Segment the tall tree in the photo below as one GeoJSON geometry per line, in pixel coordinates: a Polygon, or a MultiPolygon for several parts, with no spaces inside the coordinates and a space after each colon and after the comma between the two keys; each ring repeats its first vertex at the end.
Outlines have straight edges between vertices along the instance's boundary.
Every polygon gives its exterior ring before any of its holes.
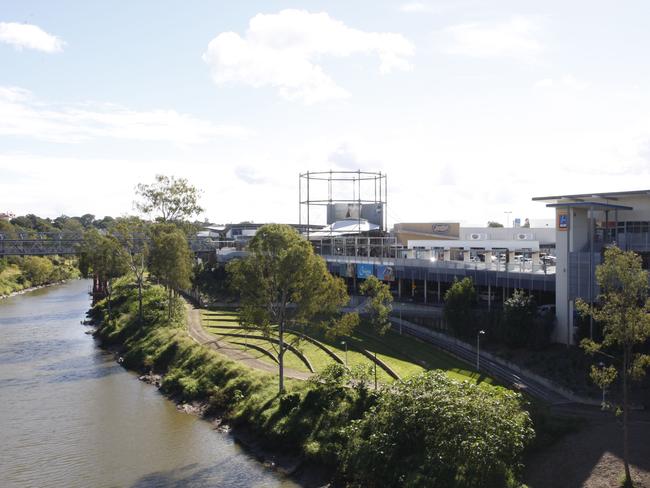
{"type": "Polygon", "coordinates": [[[472,281],[468,276],[459,281],[455,279],[452,285],[446,292],[444,298],[445,302],[443,311],[446,322],[457,335],[463,338],[468,339],[475,333],[476,329],[475,318],[473,308],[476,303],[476,292],[472,281]]]}
{"type": "Polygon", "coordinates": [[[108,320],[111,321],[111,306],[113,286],[112,285],[114,279],[124,275],[128,272],[128,258],[126,253],[116,238],[110,235],[106,236],[102,235],[94,229],[86,233],[86,234],[80,250],[80,268],[83,274],[87,275],[92,271],[105,286],[106,292],[108,316],[108,320]]]}
{"type": "Polygon", "coordinates": [[[126,217],[116,219],[111,228],[111,233],[120,243],[126,252],[128,265],[135,278],[138,289],[138,316],[141,325],[143,320],[143,304],[142,295],[147,264],[149,255],[149,245],[147,240],[149,232],[147,224],[137,217],[126,217]]]}
{"type": "Polygon", "coordinates": [[[172,314],[173,294],[175,290],[187,289],[191,286],[192,268],[192,255],[185,234],[177,227],[171,224],[157,224],[153,230],[152,247],[150,253],[150,271],[161,280],[167,288],[168,294],[168,319],[171,320],[172,314]]]}
{"type": "Polygon", "coordinates": [[[378,334],[383,335],[390,327],[390,315],[392,308],[393,299],[389,286],[381,281],[373,275],[370,275],[361,286],[360,290],[362,294],[368,297],[368,301],[365,307],[365,311],[368,315],[368,321],[371,326],[378,334]]]}
{"type": "Polygon", "coordinates": [[[158,213],[157,217],[163,222],[190,220],[192,216],[200,214],[203,210],[199,203],[200,190],[189,183],[187,179],[171,177],[163,175],[156,175],[154,184],[145,184],[141,183],[137,185],[136,192],[142,201],[135,202],[136,208],[145,214],[158,213]]]}
{"type": "Polygon", "coordinates": [[[244,326],[261,328],[266,335],[270,335],[277,325],[278,336],[279,392],[284,393],[284,355],[285,351],[284,334],[287,327],[308,323],[317,318],[323,323],[330,321],[349,300],[343,281],[330,275],[323,259],[315,254],[310,243],[299,235],[294,229],[286,225],[272,224],[261,227],[249,244],[249,255],[244,259],[230,263],[228,269],[234,287],[241,295],[241,309],[240,320],[244,326]]]}
{"type": "Polygon", "coordinates": [[[534,330],[535,312],[536,311],[535,302],[532,296],[523,290],[515,290],[511,296],[505,301],[503,311],[503,338],[507,345],[511,347],[522,347],[528,344],[530,338],[534,330]]]}
{"type": "Polygon", "coordinates": [[[596,280],[601,290],[595,306],[582,301],[578,301],[578,309],[591,316],[603,326],[603,339],[601,343],[585,338],[580,344],[588,353],[593,354],[604,349],[610,354],[615,354],[620,362],[619,366],[611,365],[603,369],[592,366],[591,377],[602,388],[606,388],[620,375],[622,380],[622,401],[625,480],[624,486],[632,487],[629,465],[628,421],[630,381],[641,379],[650,363],[650,355],[640,353],[636,349],[650,339],[650,309],[648,272],[642,269],[642,258],[631,251],[625,252],[616,247],[612,247],[606,250],[603,264],[596,268],[596,280]]]}

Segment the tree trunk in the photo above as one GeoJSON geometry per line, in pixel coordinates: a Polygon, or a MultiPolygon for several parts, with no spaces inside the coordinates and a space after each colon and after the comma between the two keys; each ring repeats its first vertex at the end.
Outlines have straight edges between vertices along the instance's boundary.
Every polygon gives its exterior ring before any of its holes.
{"type": "Polygon", "coordinates": [[[173,291],[171,286],[169,286],[168,289],[169,296],[168,297],[168,320],[171,321],[172,311],[172,303],[173,291]]]}
{"type": "Polygon", "coordinates": [[[107,302],[108,317],[108,321],[110,324],[111,316],[111,296],[112,292],[111,281],[110,278],[107,282],[106,288],[107,302]]]}
{"type": "Polygon", "coordinates": [[[143,285],[142,282],[142,278],[138,278],[138,311],[139,323],[142,327],[143,321],[143,304],[142,289],[143,285]]]}
{"type": "Polygon", "coordinates": [[[625,480],[624,487],[633,487],[630,471],[629,464],[628,420],[628,412],[629,408],[628,403],[628,372],[629,354],[628,347],[624,346],[623,371],[623,456],[625,472],[625,480]]]}
{"type": "Polygon", "coordinates": [[[283,340],[284,326],[284,319],[280,321],[278,330],[279,334],[279,353],[278,357],[279,361],[279,393],[281,396],[284,392],[284,361],[283,363],[284,355],[284,344],[283,340]]]}

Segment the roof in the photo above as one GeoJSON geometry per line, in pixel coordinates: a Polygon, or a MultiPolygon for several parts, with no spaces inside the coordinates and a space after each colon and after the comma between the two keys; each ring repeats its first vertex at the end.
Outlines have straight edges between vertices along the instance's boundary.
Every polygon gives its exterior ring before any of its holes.
{"type": "Polygon", "coordinates": [[[578,194],[570,195],[561,195],[542,197],[535,197],[531,199],[534,201],[543,201],[574,200],[595,199],[612,200],[616,200],[619,198],[640,195],[645,195],[650,196],[650,190],[636,190],[632,191],[611,192],[597,193],[578,194]]]}
{"type": "Polygon", "coordinates": [[[551,203],[546,205],[546,207],[554,208],[559,207],[584,208],[594,209],[611,210],[633,210],[633,207],[615,204],[612,204],[600,202],[563,202],[559,203],[551,203]]]}

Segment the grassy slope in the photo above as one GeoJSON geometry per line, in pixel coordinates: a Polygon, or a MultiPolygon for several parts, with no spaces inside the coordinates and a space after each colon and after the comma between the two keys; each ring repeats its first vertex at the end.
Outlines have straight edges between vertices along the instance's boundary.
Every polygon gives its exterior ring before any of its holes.
{"type": "MultiPolygon", "coordinates": [[[[10,264],[0,272],[0,296],[4,296],[13,293],[18,292],[33,286],[31,282],[26,279],[23,279],[20,267],[14,264],[10,264]]],[[[54,265],[55,269],[59,271],[61,276],[65,279],[71,279],[79,277],[79,270],[67,260],[62,264],[54,265]]]]}
{"type": "MultiPolygon", "coordinates": [[[[429,369],[442,369],[451,377],[459,380],[484,381],[492,384],[492,378],[480,377],[464,363],[446,354],[419,340],[390,331],[382,338],[366,329],[360,329],[351,337],[346,339],[348,346],[347,357],[349,366],[361,365],[366,368],[371,368],[373,363],[365,356],[354,349],[362,348],[373,352],[403,379],[429,369]]],[[[244,339],[219,335],[223,333],[233,333],[254,334],[257,332],[242,328],[239,324],[236,311],[230,310],[202,310],[203,324],[206,330],[229,342],[244,342],[244,339]]],[[[336,361],[315,345],[302,340],[296,347],[307,356],[317,372],[336,361]]],[[[345,347],[340,340],[334,341],[318,334],[315,338],[323,343],[339,357],[345,359],[345,347]]],[[[285,357],[287,367],[307,372],[306,365],[294,354],[289,351],[285,357]]],[[[268,341],[247,339],[249,342],[261,346],[275,354],[273,347],[268,341]]],[[[378,381],[389,382],[393,380],[382,370],[378,368],[378,381]]],[[[256,351],[248,349],[249,353],[266,362],[273,363],[271,359],[256,351]]],[[[296,338],[293,334],[287,333],[288,342],[296,338]]]]}

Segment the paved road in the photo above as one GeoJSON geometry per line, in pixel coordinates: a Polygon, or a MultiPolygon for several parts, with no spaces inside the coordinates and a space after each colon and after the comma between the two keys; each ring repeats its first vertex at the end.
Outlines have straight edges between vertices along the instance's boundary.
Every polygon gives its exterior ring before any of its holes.
{"type": "MultiPolygon", "coordinates": [[[[213,349],[227,357],[252,368],[272,374],[278,374],[278,367],[272,364],[267,363],[244,351],[239,348],[224,341],[220,341],[213,335],[203,329],[200,310],[191,304],[186,302],[186,315],[189,334],[194,340],[200,344],[213,349]]],[[[285,377],[304,380],[311,378],[312,374],[291,369],[285,367],[285,377]]]]}

